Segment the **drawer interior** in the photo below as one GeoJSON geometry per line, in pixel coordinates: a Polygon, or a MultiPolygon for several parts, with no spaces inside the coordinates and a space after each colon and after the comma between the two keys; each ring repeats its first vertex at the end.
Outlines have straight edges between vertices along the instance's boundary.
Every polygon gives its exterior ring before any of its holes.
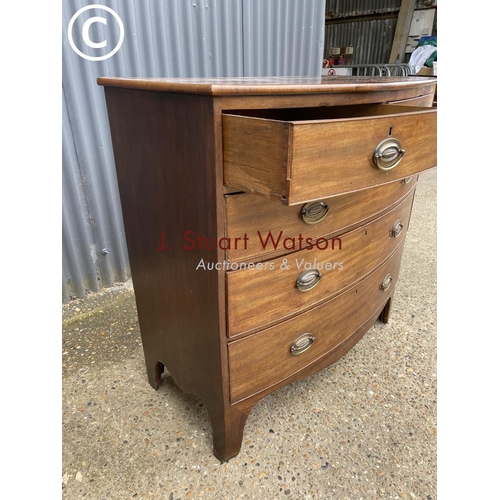
{"type": "Polygon", "coordinates": [[[277,121],[290,122],[300,122],[349,119],[378,116],[386,116],[411,113],[436,112],[432,108],[427,110],[417,106],[404,106],[381,104],[366,104],[362,105],[329,106],[310,108],[254,109],[232,110],[225,114],[277,121]]]}

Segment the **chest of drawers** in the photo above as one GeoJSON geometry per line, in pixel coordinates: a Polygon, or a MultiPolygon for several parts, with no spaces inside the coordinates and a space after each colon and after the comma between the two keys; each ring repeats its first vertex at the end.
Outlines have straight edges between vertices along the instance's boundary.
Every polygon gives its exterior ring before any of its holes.
{"type": "Polygon", "coordinates": [[[150,384],[157,389],[165,368],[182,390],[198,395],[206,405],[212,425],[215,455],[223,462],[239,453],[246,418],[256,402],[277,388],[312,374],[336,361],[357,343],[377,319],[387,322],[397,279],[418,173],[436,166],[436,108],[430,108],[437,80],[417,77],[395,78],[330,77],[326,78],[157,79],[99,78],[98,83],[104,86],[146,367],[150,384]]]}

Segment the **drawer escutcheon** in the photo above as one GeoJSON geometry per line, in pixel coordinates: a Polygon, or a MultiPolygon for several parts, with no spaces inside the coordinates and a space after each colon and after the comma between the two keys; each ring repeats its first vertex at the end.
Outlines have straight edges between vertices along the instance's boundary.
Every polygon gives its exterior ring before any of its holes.
{"type": "Polygon", "coordinates": [[[318,269],[312,269],[311,270],[307,270],[300,273],[296,280],[295,285],[298,290],[302,292],[306,292],[312,289],[317,286],[320,281],[322,276],[318,269]]]}
{"type": "Polygon", "coordinates": [[[329,213],[330,207],[325,201],[321,200],[319,201],[311,202],[304,204],[301,210],[300,214],[304,222],[308,224],[316,224],[322,221],[329,213]]]}
{"type": "Polygon", "coordinates": [[[315,337],[309,333],[305,333],[295,339],[292,343],[290,347],[290,351],[292,355],[299,355],[303,353],[310,348],[314,341],[315,341],[315,337]]]}
{"type": "Polygon", "coordinates": [[[396,139],[391,137],[385,139],[378,144],[373,153],[373,162],[381,171],[388,171],[394,169],[399,164],[406,152],[401,146],[400,142],[396,139]]]}

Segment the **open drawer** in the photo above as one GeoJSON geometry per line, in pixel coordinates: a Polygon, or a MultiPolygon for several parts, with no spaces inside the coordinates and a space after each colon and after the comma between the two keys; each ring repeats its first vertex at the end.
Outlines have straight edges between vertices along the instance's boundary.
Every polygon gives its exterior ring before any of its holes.
{"type": "Polygon", "coordinates": [[[333,107],[285,109],[244,110],[223,114],[223,138],[224,184],[230,187],[263,194],[269,197],[278,195],[286,205],[293,205],[345,193],[356,191],[412,176],[437,165],[437,119],[436,109],[393,105],[371,104],[333,107]]]}

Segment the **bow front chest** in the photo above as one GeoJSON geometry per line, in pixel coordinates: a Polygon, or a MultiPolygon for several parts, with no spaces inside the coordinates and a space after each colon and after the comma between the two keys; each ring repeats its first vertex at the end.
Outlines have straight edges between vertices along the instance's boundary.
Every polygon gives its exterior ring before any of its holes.
{"type": "Polygon", "coordinates": [[[165,368],[182,390],[199,396],[207,408],[212,424],[215,455],[223,461],[239,454],[246,418],[256,402],[277,388],[319,371],[339,359],[357,343],[377,319],[388,322],[419,172],[436,166],[436,109],[432,107],[436,78],[356,77],[297,78],[177,79],[99,78],[98,83],[104,86],[129,255],[149,383],[157,389],[165,368]]]}

